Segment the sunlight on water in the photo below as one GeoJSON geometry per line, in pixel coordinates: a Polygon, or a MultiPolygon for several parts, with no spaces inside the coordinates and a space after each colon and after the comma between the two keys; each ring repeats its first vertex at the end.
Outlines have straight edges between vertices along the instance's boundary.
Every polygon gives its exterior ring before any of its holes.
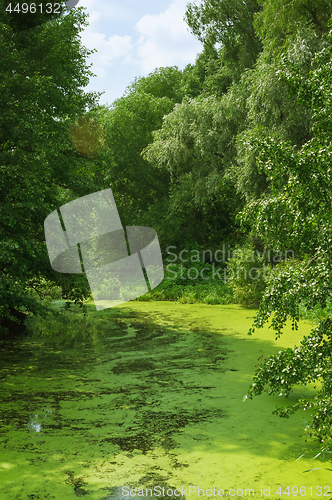
{"type": "Polygon", "coordinates": [[[243,401],[259,358],[293,345],[310,330],[310,325],[303,323],[297,333],[288,328],[278,343],[270,329],[260,330],[251,337],[246,336],[255,312],[232,305],[176,304],[169,302],[132,302],[98,313],[90,309],[87,317],[67,311],[56,319],[48,318],[42,322],[32,322],[35,333],[15,341],[1,341],[0,389],[1,413],[0,454],[0,498],[7,500],[68,500],[83,496],[89,500],[128,500],[148,496],[151,490],[156,498],[196,498],[200,496],[231,496],[236,499],[246,495],[246,488],[253,488],[255,496],[279,499],[278,487],[305,487],[309,498],[310,489],[330,485],[329,462],[313,458],[320,445],[302,433],[308,417],[303,411],[286,420],[271,415],[276,404],[285,405],[299,397],[314,394],[314,387],[300,387],[287,399],[263,395],[253,400],[243,401]],[[303,471],[319,467],[323,468],[307,473],[303,471]]]}

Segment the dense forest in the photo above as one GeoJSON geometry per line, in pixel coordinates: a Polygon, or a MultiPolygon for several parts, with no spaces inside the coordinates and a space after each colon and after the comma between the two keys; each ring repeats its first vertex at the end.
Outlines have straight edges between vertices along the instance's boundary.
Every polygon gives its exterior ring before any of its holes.
{"type": "Polygon", "coordinates": [[[83,8],[75,8],[63,15],[23,16],[5,11],[5,2],[1,0],[0,35],[1,39],[0,190],[1,253],[0,312],[2,335],[18,331],[27,314],[49,315],[51,299],[82,302],[91,295],[85,276],[56,273],[50,266],[44,235],[44,219],[54,210],[73,199],[111,187],[123,225],[151,226],[157,231],[165,263],[165,281],[141,300],[203,301],[212,304],[233,302],[258,308],[251,334],[270,320],[277,338],[289,318],[296,330],[300,317],[310,317],[316,324],[310,335],[302,340],[300,345],[264,360],[257,369],[247,397],[267,392],[287,396],[296,384],[320,380],[321,388],[311,401],[299,400],[295,405],[275,411],[286,418],[300,408],[311,410],[310,432],[328,446],[332,444],[332,383],[331,366],[332,332],[332,222],[331,213],[332,191],[332,0],[203,0],[200,5],[188,3],[185,18],[190,30],[203,44],[194,64],[180,70],[176,67],[162,67],[145,77],[139,77],[129,85],[124,95],[109,106],[98,105],[99,94],[84,91],[92,73],[87,61],[89,51],[81,44],[80,35],[89,22],[83,8]],[[186,259],[177,259],[180,251],[186,250],[186,259]],[[194,280],[187,270],[196,269],[194,280]],[[207,265],[211,272],[202,274],[207,265]]]}

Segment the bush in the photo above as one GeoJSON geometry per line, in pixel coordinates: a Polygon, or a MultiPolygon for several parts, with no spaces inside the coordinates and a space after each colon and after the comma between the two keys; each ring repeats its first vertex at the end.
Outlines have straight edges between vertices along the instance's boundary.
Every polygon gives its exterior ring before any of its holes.
{"type": "Polygon", "coordinates": [[[228,284],[234,295],[235,302],[247,307],[250,306],[258,306],[265,290],[269,279],[272,273],[272,267],[269,261],[270,257],[269,252],[261,253],[254,250],[249,246],[241,247],[237,247],[232,257],[229,261],[227,267],[228,284]]]}
{"type": "Polygon", "coordinates": [[[38,278],[33,278],[27,281],[25,290],[27,294],[33,297],[42,301],[47,301],[58,300],[62,299],[62,288],[53,282],[44,278],[43,276],[38,278]]]}
{"type": "MultiPolygon", "coordinates": [[[[228,285],[223,280],[217,279],[203,279],[200,277],[195,280],[188,278],[188,269],[197,269],[199,276],[202,269],[206,268],[206,277],[212,277],[212,264],[199,262],[197,263],[191,263],[190,267],[184,268],[177,264],[173,264],[171,270],[165,269],[165,277],[162,283],[150,292],[136,299],[140,301],[161,300],[171,300],[183,303],[193,303],[197,302],[209,304],[228,304],[233,302],[233,294],[228,285]]],[[[197,274],[191,270],[193,275],[197,274]]]]}

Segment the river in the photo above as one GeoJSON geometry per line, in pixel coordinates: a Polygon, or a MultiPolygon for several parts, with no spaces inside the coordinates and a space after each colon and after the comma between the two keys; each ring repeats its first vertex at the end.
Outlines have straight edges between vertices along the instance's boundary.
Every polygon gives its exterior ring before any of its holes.
{"type": "Polygon", "coordinates": [[[299,387],[288,399],[266,395],[243,401],[259,358],[296,344],[312,327],[303,321],[298,332],[287,327],[283,336],[277,342],[271,329],[258,330],[251,338],[246,335],[256,311],[233,305],[177,304],[170,302],[131,302],[96,313],[90,305],[88,319],[68,312],[61,327],[53,322],[45,323],[40,334],[29,334],[15,340],[1,341],[0,396],[0,498],[4,500],[70,500],[81,496],[88,500],[137,499],[141,497],[194,498],[205,496],[280,498],[331,498],[332,475],[330,462],[313,458],[320,445],[302,433],[309,415],[299,412],[289,419],[282,419],[271,414],[277,404],[287,404],[302,396],[314,395],[314,387],[299,387]]]}

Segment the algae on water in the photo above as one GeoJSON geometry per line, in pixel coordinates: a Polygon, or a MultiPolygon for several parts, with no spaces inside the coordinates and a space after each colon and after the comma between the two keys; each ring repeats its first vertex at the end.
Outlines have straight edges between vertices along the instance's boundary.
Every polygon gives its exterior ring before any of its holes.
{"type": "MultiPolygon", "coordinates": [[[[7,500],[50,499],[68,500],[83,496],[90,500],[125,499],[128,486],[136,491],[160,487],[164,492],[177,490],[184,497],[197,497],[198,486],[205,491],[215,488],[237,498],[246,495],[246,489],[252,489],[257,497],[270,486],[270,498],[278,499],[278,487],[295,486],[309,488],[324,487],[330,484],[331,473],[324,469],[305,474],[305,470],[320,466],[305,456],[299,461],[294,460],[307,451],[319,449],[318,443],[306,441],[303,432],[306,416],[304,411],[285,421],[271,414],[279,398],[266,396],[243,402],[243,397],[251,381],[258,358],[295,344],[311,327],[303,322],[298,333],[288,329],[280,342],[274,341],[272,330],[264,329],[249,339],[246,335],[255,312],[232,305],[178,304],[167,302],[131,302],[98,314],[89,309],[88,319],[83,319],[74,313],[65,313],[61,325],[50,322],[48,327],[35,328],[36,334],[24,337],[19,342],[1,341],[1,373],[0,497],[7,500]]],[[[314,388],[298,388],[290,398],[313,394],[314,388]]]]}

